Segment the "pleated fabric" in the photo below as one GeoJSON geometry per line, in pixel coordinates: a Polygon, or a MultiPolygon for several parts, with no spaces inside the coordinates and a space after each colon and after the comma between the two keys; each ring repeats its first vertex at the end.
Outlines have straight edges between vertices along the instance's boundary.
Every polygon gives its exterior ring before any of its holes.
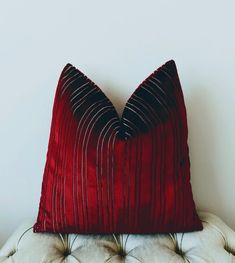
{"type": "Polygon", "coordinates": [[[112,103],[100,88],[81,71],[69,63],[63,69],[59,78],[54,101],[46,162],[44,170],[39,209],[37,220],[33,228],[34,232],[51,232],[88,234],[119,233],[145,234],[152,233],[183,232],[202,230],[202,225],[195,208],[190,180],[190,161],[189,156],[187,118],[183,94],[176,66],[174,60],[169,60],[149,75],[134,91],[128,100],[120,117],[112,103]]]}

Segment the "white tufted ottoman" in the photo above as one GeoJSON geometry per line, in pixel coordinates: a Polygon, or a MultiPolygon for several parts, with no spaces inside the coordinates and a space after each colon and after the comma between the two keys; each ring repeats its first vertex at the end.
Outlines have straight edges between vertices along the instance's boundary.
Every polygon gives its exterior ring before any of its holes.
{"type": "Polygon", "coordinates": [[[34,222],[29,222],[21,225],[9,239],[0,251],[0,262],[8,263],[57,263],[62,262],[73,263],[77,262],[84,263],[113,263],[117,262],[136,263],[140,262],[151,263],[189,262],[194,263],[213,263],[235,263],[235,234],[223,221],[213,214],[204,212],[198,212],[204,227],[203,231],[188,233],[183,233],[159,235],[97,235],[83,235],[71,234],[65,235],[59,234],[37,233],[33,233],[32,228],[34,222]]]}

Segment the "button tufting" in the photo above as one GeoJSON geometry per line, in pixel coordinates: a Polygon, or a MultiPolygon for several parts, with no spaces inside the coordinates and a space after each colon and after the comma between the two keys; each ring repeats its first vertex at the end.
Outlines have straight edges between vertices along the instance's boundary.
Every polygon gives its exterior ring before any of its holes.
{"type": "Polygon", "coordinates": [[[170,233],[162,235],[131,235],[115,234],[102,236],[100,235],[94,236],[59,234],[57,239],[54,235],[33,234],[31,224],[20,226],[18,232],[11,237],[10,243],[8,243],[0,249],[0,262],[12,262],[16,263],[35,262],[53,262],[57,259],[61,262],[106,263],[115,263],[131,262],[136,263],[145,262],[150,263],[155,262],[168,263],[171,258],[171,263],[178,262],[188,263],[193,261],[222,263],[227,262],[233,262],[235,255],[235,236],[233,230],[230,230],[221,220],[209,213],[201,212],[201,219],[204,223],[204,230],[201,232],[177,233],[170,233]],[[19,247],[19,235],[24,237],[25,242],[21,242],[19,247]],[[84,248],[81,252],[79,248],[84,248]],[[24,236],[27,231],[27,236],[24,236]]]}
{"type": "Polygon", "coordinates": [[[68,248],[67,247],[64,251],[63,255],[65,256],[63,257],[66,257],[70,255],[71,253],[70,249],[68,248]]]}
{"type": "Polygon", "coordinates": [[[185,252],[184,252],[178,248],[176,246],[175,253],[181,256],[182,257],[186,256],[185,255],[185,252]]]}
{"type": "Polygon", "coordinates": [[[124,247],[120,247],[117,252],[117,255],[121,258],[125,258],[127,255],[126,251],[122,248],[124,247]]]}
{"type": "Polygon", "coordinates": [[[175,253],[181,256],[181,257],[185,257],[185,253],[186,254],[182,249],[180,244],[179,246],[178,240],[176,240],[175,249],[175,253]]]}
{"type": "Polygon", "coordinates": [[[16,252],[16,250],[12,250],[9,254],[8,257],[9,257],[13,256],[16,252]]]}

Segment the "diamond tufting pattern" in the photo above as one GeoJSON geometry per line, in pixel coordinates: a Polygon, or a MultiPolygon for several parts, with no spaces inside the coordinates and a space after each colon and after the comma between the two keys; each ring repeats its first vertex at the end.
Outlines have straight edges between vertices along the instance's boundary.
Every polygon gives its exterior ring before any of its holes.
{"type": "Polygon", "coordinates": [[[90,235],[68,234],[36,233],[32,231],[33,220],[20,226],[12,235],[0,251],[0,263],[45,263],[47,262],[56,263],[62,262],[71,263],[117,263],[121,262],[130,263],[178,263],[184,262],[187,263],[235,263],[235,258],[234,254],[235,248],[235,233],[218,217],[210,213],[204,212],[198,212],[200,218],[203,224],[204,230],[200,231],[185,233],[174,233],[150,235],[117,234],[107,235],[90,235]]]}

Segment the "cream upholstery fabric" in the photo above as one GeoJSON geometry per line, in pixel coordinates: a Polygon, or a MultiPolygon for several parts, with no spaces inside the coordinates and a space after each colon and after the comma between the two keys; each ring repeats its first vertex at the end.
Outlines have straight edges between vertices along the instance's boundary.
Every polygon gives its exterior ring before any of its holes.
{"type": "Polygon", "coordinates": [[[198,212],[200,218],[203,222],[204,230],[196,232],[158,235],[110,235],[100,236],[68,234],[69,235],[41,233],[33,233],[32,230],[33,221],[21,225],[9,239],[0,251],[0,262],[9,263],[57,263],[62,262],[73,263],[77,262],[84,263],[120,263],[118,262],[135,263],[141,262],[150,263],[178,263],[182,262],[201,263],[235,263],[235,233],[219,218],[212,214],[204,212],[198,212]]]}

